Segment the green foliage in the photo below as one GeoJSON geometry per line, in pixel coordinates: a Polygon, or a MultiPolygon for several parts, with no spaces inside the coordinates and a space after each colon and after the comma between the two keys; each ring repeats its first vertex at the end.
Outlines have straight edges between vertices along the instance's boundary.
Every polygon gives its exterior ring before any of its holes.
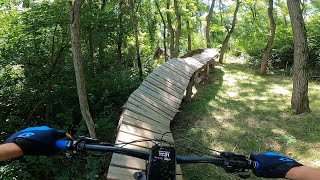
{"type": "MultiPolygon", "coordinates": [[[[69,26],[70,22],[68,1],[63,0],[47,1],[33,1],[16,0],[12,1],[0,1],[0,122],[1,126],[0,139],[3,140],[15,131],[27,126],[46,125],[66,130],[75,136],[88,133],[87,128],[82,118],[78,101],[72,58],[69,26]]],[[[126,0],[120,8],[119,1],[100,1],[83,1],[81,12],[81,49],[85,75],[87,96],[98,136],[101,140],[113,142],[121,108],[129,96],[140,84],[135,52],[134,25],[139,28],[139,43],[144,74],[145,76],[165,60],[163,59],[153,59],[153,53],[157,47],[163,47],[163,23],[153,1],[145,0],[135,1],[137,22],[131,22],[130,5],[126,0]],[[121,54],[119,54],[118,44],[121,44],[121,54]]],[[[88,179],[102,177],[108,165],[108,158],[82,157],[26,157],[6,162],[1,162],[0,179],[28,179],[32,178],[43,179],[53,178],[58,179],[71,179],[76,175],[80,179],[88,179]]],[[[228,48],[234,56],[245,55],[253,67],[258,68],[268,34],[267,1],[246,0],[241,3],[236,27],[228,48]]],[[[275,17],[277,28],[272,52],[270,56],[269,67],[275,69],[284,69],[283,74],[290,74],[293,60],[293,43],[290,22],[285,0],[275,2],[275,17]]],[[[190,22],[191,41],[192,49],[206,48],[204,30],[206,23],[206,17],[209,7],[208,1],[179,0],[179,10],[182,21],[182,29],[180,43],[180,56],[187,52],[188,33],[186,21],[190,22]]],[[[320,7],[318,1],[308,1],[304,12],[310,52],[310,67],[314,69],[313,73],[319,75],[320,60],[319,11],[320,7]]],[[[212,47],[220,47],[227,32],[226,27],[230,26],[235,5],[230,1],[216,1],[210,29],[212,47]]],[[[166,0],[157,0],[167,25],[166,12],[171,15],[174,28],[177,22],[172,2],[170,8],[166,9],[166,0]]],[[[281,139],[293,144],[293,139],[289,136],[281,139]]],[[[166,44],[169,49],[169,39],[167,30],[166,44]]]]}

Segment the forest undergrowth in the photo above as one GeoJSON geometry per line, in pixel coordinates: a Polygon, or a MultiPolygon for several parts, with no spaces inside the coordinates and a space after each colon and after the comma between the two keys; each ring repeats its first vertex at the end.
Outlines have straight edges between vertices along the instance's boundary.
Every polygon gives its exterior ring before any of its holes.
{"type": "MultiPolygon", "coordinates": [[[[217,66],[214,71],[210,73],[209,83],[196,86],[197,93],[194,96],[191,103],[183,104],[181,113],[177,115],[172,125],[172,129],[176,143],[197,149],[202,151],[206,151],[199,144],[221,151],[226,151],[249,155],[251,152],[258,152],[273,151],[284,154],[298,160],[303,164],[315,167],[320,167],[320,152],[316,150],[320,148],[320,126],[318,126],[320,114],[320,97],[318,93],[320,89],[320,84],[316,82],[310,82],[309,89],[310,106],[312,111],[310,114],[294,115],[290,107],[290,103],[292,88],[292,77],[275,74],[269,75],[263,77],[259,75],[246,64],[239,60],[230,60],[225,64],[217,66]],[[196,142],[185,141],[186,137],[196,142]]],[[[234,175],[225,173],[223,169],[209,164],[197,164],[195,165],[182,165],[182,170],[184,179],[238,179],[234,175]]],[[[179,149],[177,153],[185,155],[196,155],[185,149],[179,149]]],[[[250,179],[259,179],[252,174],[250,179]]]]}

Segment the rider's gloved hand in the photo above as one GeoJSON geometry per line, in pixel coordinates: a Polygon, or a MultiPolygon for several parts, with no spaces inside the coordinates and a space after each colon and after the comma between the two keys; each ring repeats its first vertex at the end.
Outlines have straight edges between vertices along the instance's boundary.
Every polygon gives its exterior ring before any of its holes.
{"type": "Polygon", "coordinates": [[[46,126],[40,126],[36,127],[30,127],[17,132],[12,135],[7,139],[6,139],[4,143],[14,143],[18,145],[21,149],[22,150],[24,155],[52,155],[58,152],[59,150],[56,146],[56,141],[62,138],[70,138],[72,137],[65,132],[66,131],[52,129],[46,126]]]}
{"type": "Polygon", "coordinates": [[[253,171],[254,174],[259,177],[274,178],[285,178],[286,175],[289,170],[294,167],[301,166],[303,165],[294,160],[282,155],[272,152],[265,152],[267,153],[259,154],[252,154],[250,155],[250,159],[257,162],[255,167],[253,171]]]}

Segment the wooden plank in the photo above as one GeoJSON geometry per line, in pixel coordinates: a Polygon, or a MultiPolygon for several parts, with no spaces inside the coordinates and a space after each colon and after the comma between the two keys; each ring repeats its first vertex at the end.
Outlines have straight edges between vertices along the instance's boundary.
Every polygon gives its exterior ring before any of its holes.
{"type": "Polygon", "coordinates": [[[139,127],[139,128],[151,131],[160,133],[164,133],[170,131],[170,129],[166,127],[157,126],[146,123],[134,118],[130,117],[126,115],[122,115],[120,119],[120,120],[122,123],[123,124],[127,124],[135,127],[139,127]]]}
{"type": "Polygon", "coordinates": [[[184,61],[182,60],[184,59],[178,59],[180,58],[171,60],[171,62],[176,63],[176,64],[186,68],[183,69],[189,69],[190,73],[194,73],[194,70],[195,72],[198,68],[196,66],[192,65],[189,64],[184,61]]]}
{"type": "Polygon", "coordinates": [[[164,125],[145,116],[143,116],[132,111],[128,110],[124,110],[122,115],[125,116],[127,116],[133,118],[138,122],[141,122],[139,121],[152,125],[150,126],[155,126],[160,128],[163,129],[170,129],[170,125],[168,124],[169,125],[164,125]]]}
{"type": "Polygon", "coordinates": [[[194,64],[187,61],[183,58],[183,59],[178,58],[178,59],[175,60],[177,61],[185,66],[187,66],[194,70],[195,71],[199,69],[199,67],[194,64]]]}
{"type": "Polygon", "coordinates": [[[181,101],[181,99],[176,97],[165,91],[156,86],[153,85],[148,82],[145,81],[140,85],[144,86],[150,90],[151,90],[161,95],[162,96],[167,98],[171,100],[180,105],[181,101]]]}
{"type": "Polygon", "coordinates": [[[115,145],[115,146],[129,149],[138,150],[147,152],[151,149],[150,148],[140,147],[142,146],[137,146],[133,144],[122,144],[125,142],[119,141],[118,140],[114,143],[118,145],[115,145]]]}
{"type": "MultiPolygon", "coordinates": [[[[124,145],[124,143],[130,143],[132,145],[148,149],[149,149],[155,144],[151,141],[141,141],[145,139],[151,140],[147,138],[144,138],[137,136],[121,131],[119,131],[117,136],[116,141],[118,143],[122,143],[122,144],[118,146],[124,145]]],[[[124,147],[126,147],[125,145],[124,147]]]]}
{"type": "Polygon", "coordinates": [[[191,79],[189,78],[192,76],[193,72],[194,71],[190,72],[190,71],[188,72],[184,70],[184,67],[176,65],[176,62],[172,62],[170,63],[165,63],[161,66],[165,66],[165,67],[174,71],[177,73],[181,74],[187,78],[191,79]]]}
{"type": "Polygon", "coordinates": [[[154,102],[158,104],[164,108],[168,109],[167,110],[176,114],[176,113],[180,111],[179,110],[170,106],[168,106],[168,103],[162,101],[146,93],[145,93],[139,89],[135,90],[132,94],[147,101],[154,102]]]}
{"type": "Polygon", "coordinates": [[[186,71],[186,67],[188,66],[181,66],[181,65],[176,62],[178,61],[173,61],[171,62],[167,62],[162,65],[163,66],[173,70],[180,74],[183,74],[181,75],[188,77],[186,78],[190,78],[192,76],[193,72],[193,70],[189,69],[189,71],[186,71]]]}
{"type": "MultiPolygon", "coordinates": [[[[114,180],[134,180],[133,175],[135,172],[139,172],[142,170],[131,169],[118,167],[114,166],[110,166],[108,172],[108,174],[107,179],[114,180]]],[[[182,180],[182,175],[178,174],[177,173],[176,180],[182,180]]]]}
{"type": "MultiPolygon", "coordinates": [[[[185,85],[181,84],[181,83],[174,80],[171,77],[167,76],[163,76],[158,74],[152,73],[150,74],[149,74],[147,78],[149,78],[149,77],[154,79],[158,81],[163,83],[164,85],[172,87],[176,87],[180,89],[182,90],[180,91],[184,91],[185,89],[185,85]]],[[[178,90],[177,91],[178,93],[178,90]]]]}
{"type": "Polygon", "coordinates": [[[142,108],[138,106],[127,101],[123,107],[124,108],[129,109],[129,110],[140,114],[144,114],[144,116],[148,117],[164,125],[169,126],[170,124],[170,120],[164,117],[148,108],[147,107],[142,109],[142,108]]]}
{"type": "Polygon", "coordinates": [[[181,69],[185,71],[183,72],[187,72],[189,74],[193,74],[195,70],[194,71],[194,67],[191,67],[186,64],[177,58],[175,58],[167,62],[167,64],[171,64],[174,66],[172,67],[177,67],[177,66],[181,69]]]}
{"type": "MultiPolygon", "coordinates": [[[[114,153],[111,160],[111,166],[113,166],[118,167],[131,169],[136,170],[145,170],[146,168],[146,162],[147,161],[143,160],[129,156],[122,155],[114,153]]],[[[176,174],[182,174],[181,170],[180,165],[176,165],[180,167],[177,167],[176,170],[176,174]]]]}
{"type": "Polygon", "coordinates": [[[187,58],[181,59],[182,62],[184,62],[189,65],[192,65],[198,69],[202,67],[204,65],[196,61],[197,60],[191,57],[189,57],[187,58]]]}
{"type": "Polygon", "coordinates": [[[145,86],[144,85],[140,85],[139,87],[139,91],[140,89],[141,91],[150,95],[166,103],[176,109],[179,109],[180,105],[180,103],[178,103],[164,96],[158,92],[153,91],[145,86]]]}
{"type": "Polygon", "coordinates": [[[107,179],[114,180],[134,180],[133,175],[135,172],[139,172],[139,170],[133,169],[124,168],[112,166],[109,166],[107,179]]]}
{"type": "Polygon", "coordinates": [[[188,83],[189,81],[190,80],[183,77],[175,75],[171,73],[158,68],[159,69],[154,70],[153,73],[159,76],[163,76],[167,78],[167,79],[171,79],[174,82],[178,82],[184,86],[185,87],[188,83]]]}
{"type": "MultiPolygon", "coordinates": [[[[158,107],[153,106],[150,104],[144,101],[139,100],[141,99],[135,98],[135,96],[133,95],[131,95],[128,100],[127,102],[129,102],[134,105],[135,105],[140,108],[145,110],[153,112],[158,115],[161,119],[169,120],[170,121],[172,120],[174,116],[170,115],[166,113],[162,110],[157,108],[158,107]]],[[[164,122],[166,122],[165,120],[164,122]]]]}
{"type": "Polygon", "coordinates": [[[119,129],[119,131],[123,132],[137,136],[138,136],[144,139],[161,139],[165,141],[173,144],[174,142],[173,138],[171,133],[163,134],[161,134],[146,130],[142,129],[132,126],[124,124],[122,124],[119,129]]]}
{"type": "Polygon", "coordinates": [[[205,55],[200,55],[202,54],[193,56],[194,60],[195,59],[202,64],[205,64],[209,62],[212,58],[213,57],[209,57],[205,55]]]}
{"type": "Polygon", "coordinates": [[[178,82],[182,82],[180,83],[185,84],[189,82],[190,77],[184,77],[177,73],[169,69],[158,67],[160,68],[157,68],[154,72],[154,73],[158,73],[167,74],[178,82]]]}
{"type": "Polygon", "coordinates": [[[163,90],[176,97],[180,99],[181,98],[183,97],[183,94],[178,92],[174,89],[170,88],[172,87],[166,86],[158,81],[152,78],[147,78],[144,80],[155,86],[163,90]]]}
{"type": "Polygon", "coordinates": [[[190,79],[191,76],[190,76],[186,74],[182,71],[181,70],[181,69],[174,68],[169,65],[166,65],[166,63],[162,65],[158,68],[165,70],[168,70],[173,72],[176,73],[176,74],[181,76],[185,78],[186,79],[190,79]]]}
{"type": "Polygon", "coordinates": [[[145,103],[146,105],[150,107],[150,106],[154,106],[153,107],[158,109],[167,114],[171,117],[174,117],[178,111],[177,110],[174,112],[166,108],[166,104],[164,107],[162,102],[156,99],[151,99],[145,96],[141,95],[141,96],[135,94],[137,93],[132,93],[131,96],[138,101],[141,102],[145,103]]]}
{"type": "Polygon", "coordinates": [[[141,159],[129,156],[113,153],[110,165],[125,168],[135,169],[138,170],[145,169],[146,163],[146,161],[141,159]]]}

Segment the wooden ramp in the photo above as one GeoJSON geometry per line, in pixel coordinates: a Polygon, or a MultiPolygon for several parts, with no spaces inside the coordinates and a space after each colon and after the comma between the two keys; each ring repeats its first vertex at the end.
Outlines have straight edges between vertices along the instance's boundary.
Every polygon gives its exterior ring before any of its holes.
{"type": "MultiPolygon", "coordinates": [[[[219,54],[215,49],[207,49],[200,54],[191,57],[180,59],[178,58],[169,60],[153,71],[131,95],[123,107],[123,111],[119,121],[117,138],[115,144],[123,144],[136,141],[123,147],[145,151],[149,151],[153,144],[151,141],[147,141],[137,142],[137,140],[146,139],[162,139],[174,144],[173,134],[167,133],[162,137],[163,133],[170,132],[170,123],[174,118],[184,97],[189,102],[192,94],[192,86],[196,83],[201,81],[201,77],[209,72],[209,67],[213,62],[214,58],[219,54]]],[[[133,173],[141,170],[145,170],[147,163],[143,160],[119,154],[113,154],[109,168],[107,179],[118,180],[133,180],[133,173]]],[[[177,180],[182,180],[182,173],[179,165],[177,165],[177,180]]]]}

